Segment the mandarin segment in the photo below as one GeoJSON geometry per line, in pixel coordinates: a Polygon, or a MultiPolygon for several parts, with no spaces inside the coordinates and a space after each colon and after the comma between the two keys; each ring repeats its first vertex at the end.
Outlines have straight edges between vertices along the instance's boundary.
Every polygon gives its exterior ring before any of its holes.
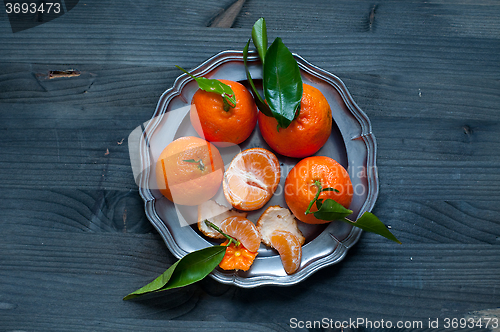
{"type": "Polygon", "coordinates": [[[252,95],[243,85],[238,82],[220,79],[219,81],[231,87],[234,93],[236,100],[236,107],[228,107],[228,112],[224,108],[224,102],[222,96],[213,92],[208,92],[200,89],[196,91],[192,98],[190,116],[191,122],[198,135],[215,144],[221,146],[225,146],[231,144],[239,144],[246,140],[252,133],[257,122],[258,111],[252,95]]]}
{"type": "MultiPolygon", "coordinates": [[[[329,221],[318,219],[312,214],[305,214],[309,203],[313,200],[318,189],[314,181],[319,181],[323,189],[328,188],[332,188],[339,191],[323,191],[318,198],[324,200],[329,198],[334,200],[346,208],[349,208],[353,195],[353,187],[348,173],[345,168],[332,158],[321,156],[314,156],[303,159],[295,165],[287,176],[285,183],[285,200],[289,208],[298,220],[311,224],[315,224],[328,223],[329,221]]],[[[311,212],[317,211],[316,205],[312,205],[311,212]]]]}
{"type": "Polygon", "coordinates": [[[189,136],[177,139],[172,142],[163,150],[158,159],[156,165],[156,177],[158,188],[163,195],[171,201],[177,204],[184,205],[198,205],[213,197],[217,192],[222,181],[224,168],[224,163],[218,149],[212,144],[203,139],[196,137],[189,136]]]}
{"type": "Polygon", "coordinates": [[[278,251],[280,255],[281,261],[286,273],[291,274],[295,273],[299,268],[301,263],[302,251],[302,247],[300,242],[295,235],[290,232],[282,230],[277,230],[272,233],[271,237],[271,241],[272,247],[278,251]]]}
{"type": "Polygon", "coordinates": [[[201,232],[205,235],[211,238],[219,239],[223,239],[225,237],[223,235],[211,227],[205,224],[205,219],[211,222],[218,227],[221,227],[221,223],[227,218],[235,216],[245,218],[248,214],[245,212],[238,211],[219,204],[212,200],[208,200],[198,206],[198,227],[201,232]]]}
{"type": "Polygon", "coordinates": [[[221,224],[221,230],[228,235],[240,241],[242,245],[250,251],[254,252],[258,250],[261,242],[260,235],[254,223],[244,217],[234,216],[225,219],[221,224]]]}
{"type": "Polygon", "coordinates": [[[224,174],[223,187],[224,194],[228,202],[235,208],[246,211],[251,211],[259,209],[267,203],[274,193],[279,183],[281,172],[278,159],[273,153],[265,149],[259,148],[253,148],[242,151],[234,157],[228,168],[224,174]]]}
{"type": "Polygon", "coordinates": [[[319,89],[303,83],[303,93],[300,106],[300,111],[298,117],[292,121],[290,125],[286,128],[278,128],[278,121],[273,117],[269,117],[260,112],[258,116],[258,122],[260,131],[264,139],[274,151],[285,156],[299,158],[307,157],[317,152],[327,141],[330,135],[332,128],[332,113],[328,102],[319,89]]]}
{"type": "Polygon", "coordinates": [[[295,235],[302,246],[305,242],[305,238],[298,227],[296,219],[288,209],[277,205],[268,207],[264,213],[259,218],[257,222],[257,229],[260,234],[262,242],[268,246],[272,246],[271,237],[274,231],[279,230],[287,231],[295,235]]]}

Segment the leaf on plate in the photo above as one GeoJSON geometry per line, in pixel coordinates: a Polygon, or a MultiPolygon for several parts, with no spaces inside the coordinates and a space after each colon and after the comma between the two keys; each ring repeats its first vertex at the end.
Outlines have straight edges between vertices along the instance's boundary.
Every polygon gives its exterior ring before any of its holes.
{"type": "Polygon", "coordinates": [[[347,219],[342,220],[354,226],[360,228],[366,231],[374,233],[382,236],[397,243],[402,244],[387,228],[375,215],[369,212],[365,212],[363,215],[354,222],[347,219]]]}
{"type": "MultiPolygon", "coordinates": [[[[176,65],[176,67],[191,77],[196,80],[200,89],[209,92],[213,92],[218,94],[222,96],[225,102],[231,107],[235,107],[237,102],[234,93],[231,88],[231,87],[215,79],[208,79],[204,77],[196,77],[191,74],[181,67],[176,65]]],[[[224,109],[227,111],[230,109],[224,109]]]]}
{"type": "Polygon", "coordinates": [[[243,56],[244,64],[246,72],[247,79],[249,83],[257,106],[261,112],[267,116],[273,116],[271,111],[269,107],[262,98],[260,94],[257,90],[252,79],[250,72],[247,66],[248,48],[249,50],[250,39],[249,39],[243,50],[243,56]]]}
{"type": "Polygon", "coordinates": [[[300,70],[296,61],[292,54],[284,44],[280,38],[276,38],[267,51],[265,57],[265,61],[263,65],[263,74],[264,96],[272,112],[274,118],[277,120],[279,127],[284,128],[288,127],[298,112],[303,91],[301,75],[300,70]]]}
{"type": "Polygon", "coordinates": [[[343,206],[332,199],[328,199],[324,200],[316,200],[316,206],[319,209],[312,214],[318,219],[330,221],[342,219],[350,215],[354,211],[344,208],[343,206]]]}
{"type": "Polygon", "coordinates": [[[123,300],[128,300],[133,299],[148,293],[157,292],[185,286],[191,284],[200,280],[207,276],[222,260],[225,254],[226,247],[222,246],[212,246],[192,252],[183,257],[175,263],[161,275],[150,283],[124,297],[123,300]]]}
{"type": "Polygon", "coordinates": [[[268,43],[266,23],[264,18],[259,18],[261,19],[257,20],[252,29],[252,39],[255,46],[257,50],[262,63],[264,63],[268,43]]]}

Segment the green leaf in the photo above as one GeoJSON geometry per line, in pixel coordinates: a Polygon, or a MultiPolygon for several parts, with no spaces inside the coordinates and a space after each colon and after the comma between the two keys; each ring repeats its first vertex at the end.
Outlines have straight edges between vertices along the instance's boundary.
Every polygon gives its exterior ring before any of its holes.
{"type": "Polygon", "coordinates": [[[342,220],[354,226],[362,229],[366,231],[374,233],[382,236],[397,243],[402,244],[387,228],[375,215],[369,212],[365,212],[355,223],[347,219],[342,220]]]}
{"type": "Polygon", "coordinates": [[[123,300],[129,300],[148,293],[156,292],[181,287],[191,284],[200,280],[207,276],[222,260],[226,251],[226,247],[222,246],[213,246],[195,251],[188,254],[175,263],[161,275],[150,283],[132,293],[124,297],[123,300]]]}
{"type": "Polygon", "coordinates": [[[260,94],[257,90],[252,79],[250,72],[247,66],[248,48],[249,50],[250,39],[249,39],[243,50],[243,56],[244,64],[246,72],[247,79],[251,87],[252,93],[257,106],[261,112],[267,116],[273,116],[271,111],[268,105],[265,103],[260,94]]]}
{"type": "Polygon", "coordinates": [[[215,79],[208,79],[204,77],[196,77],[191,74],[181,67],[176,65],[176,67],[191,77],[196,80],[200,89],[209,92],[213,92],[218,94],[222,96],[224,100],[228,103],[230,107],[236,107],[236,99],[234,93],[231,88],[231,87],[215,79]]]}
{"type": "Polygon", "coordinates": [[[339,193],[339,190],[338,190],[334,188],[325,188],[320,191],[333,191],[339,193]]]}
{"type": "Polygon", "coordinates": [[[318,211],[321,207],[323,202],[323,199],[318,199],[316,201],[316,205],[318,211]]]}
{"type": "Polygon", "coordinates": [[[267,51],[263,68],[263,74],[264,96],[270,108],[280,127],[284,128],[288,127],[293,119],[294,119],[299,108],[303,90],[300,70],[296,61],[292,54],[284,44],[280,38],[276,38],[267,51]]]}
{"type": "Polygon", "coordinates": [[[326,199],[320,203],[320,208],[312,214],[318,219],[331,221],[345,218],[354,211],[344,208],[342,205],[331,199],[326,199]]]}
{"type": "Polygon", "coordinates": [[[252,29],[252,39],[255,46],[257,50],[262,63],[264,63],[268,43],[267,34],[266,23],[264,18],[259,18],[261,19],[257,20],[252,29]]]}

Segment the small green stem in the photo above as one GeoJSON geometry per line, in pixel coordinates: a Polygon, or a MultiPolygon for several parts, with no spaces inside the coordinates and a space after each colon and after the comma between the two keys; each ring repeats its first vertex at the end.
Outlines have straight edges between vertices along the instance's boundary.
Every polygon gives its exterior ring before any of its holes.
{"type": "Polygon", "coordinates": [[[202,171],[206,170],[205,169],[205,166],[202,159],[201,159],[197,161],[193,159],[188,159],[190,160],[182,160],[185,162],[197,164],[199,165],[197,167],[202,171]]]}
{"type": "Polygon", "coordinates": [[[225,95],[226,94],[222,94],[223,100],[223,109],[225,112],[229,112],[231,108],[233,108],[236,106],[231,106],[231,103],[230,105],[229,101],[225,95]]]}
{"type": "Polygon", "coordinates": [[[305,212],[306,216],[307,214],[311,214],[314,212],[310,212],[310,210],[315,201],[317,200],[319,196],[322,191],[322,186],[320,181],[318,180],[317,179],[314,183],[314,184],[317,188],[318,189],[316,194],[313,200],[309,203],[308,207],[305,212]]]}
{"type": "Polygon", "coordinates": [[[234,242],[236,247],[237,247],[241,244],[240,241],[226,234],[217,226],[208,220],[206,219],[204,220],[206,224],[206,225],[214,229],[225,237],[229,240],[229,244],[228,242],[227,247],[232,243],[230,242],[234,242]]]}

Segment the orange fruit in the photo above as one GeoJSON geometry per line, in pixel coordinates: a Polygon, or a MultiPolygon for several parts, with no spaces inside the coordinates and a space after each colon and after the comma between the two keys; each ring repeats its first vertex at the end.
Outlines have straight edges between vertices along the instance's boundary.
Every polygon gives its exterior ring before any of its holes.
{"type": "Polygon", "coordinates": [[[221,230],[228,235],[240,241],[242,245],[250,251],[254,252],[258,250],[261,242],[260,235],[254,223],[247,219],[243,217],[237,216],[233,216],[225,219],[221,224],[221,230]]]}
{"type": "Polygon", "coordinates": [[[311,155],[317,152],[326,142],[330,135],[332,127],[332,116],[330,107],[324,95],[316,88],[303,83],[303,93],[300,106],[300,112],[297,118],[293,120],[287,128],[278,128],[278,121],[273,117],[269,117],[260,112],[258,116],[259,129],[264,139],[271,148],[278,153],[290,157],[303,158],[311,155]]]}
{"type": "Polygon", "coordinates": [[[279,162],[276,156],[271,152],[262,148],[253,148],[242,151],[235,156],[224,174],[223,185],[224,194],[228,202],[234,207],[240,210],[249,211],[257,210],[266,204],[275,192],[279,183],[281,174],[279,162]]]}
{"type": "Polygon", "coordinates": [[[301,262],[302,251],[302,247],[300,242],[297,237],[290,232],[282,230],[277,230],[272,233],[271,239],[272,247],[276,249],[279,252],[282,264],[287,274],[292,274],[296,272],[300,266],[301,262]]]}
{"type": "Polygon", "coordinates": [[[174,203],[182,205],[198,205],[213,197],[217,192],[223,179],[224,164],[221,155],[215,146],[201,138],[188,136],[177,139],[172,142],[162,151],[156,164],[156,177],[159,190],[164,196],[174,203]]]}
{"type": "MultiPolygon", "coordinates": [[[[313,224],[327,223],[328,221],[318,219],[312,214],[305,214],[309,204],[314,198],[318,189],[314,181],[320,181],[322,188],[333,188],[340,192],[330,191],[325,191],[319,194],[319,199],[332,199],[346,208],[348,208],[352,200],[353,192],[352,184],[349,176],[345,168],[333,159],[325,156],[314,156],[303,159],[295,165],[287,176],[285,183],[285,200],[292,213],[300,220],[306,223],[313,224]]],[[[317,211],[316,204],[312,205],[311,212],[317,211]]]]}
{"type": "Polygon", "coordinates": [[[220,146],[226,146],[230,143],[237,144],[241,143],[251,135],[257,122],[257,117],[258,111],[254,100],[250,92],[241,84],[238,82],[220,79],[221,82],[231,87],[234,93],[236,100],[236,107],[230,107],[228,111],[224,111],[224,102],[222,96],[216,93],[198,89],[193,96],[191,104],[190,117],[191,122],[198,135],[220,146]]]}
{"type": "MultiPolygon", "coordinates": [[[[220,267],[225,270],[240,270],[247,271],[252,265],[254,260],[258,253],[256,252],[252,252],[246,249],[241,243],[237,248],[233,242],[228,248],[227,246],[226,252],[219,266],[220,267]]],[[[228,244],[229,241],[225,241],[222,245],[224,246],[228,244]]]]}

